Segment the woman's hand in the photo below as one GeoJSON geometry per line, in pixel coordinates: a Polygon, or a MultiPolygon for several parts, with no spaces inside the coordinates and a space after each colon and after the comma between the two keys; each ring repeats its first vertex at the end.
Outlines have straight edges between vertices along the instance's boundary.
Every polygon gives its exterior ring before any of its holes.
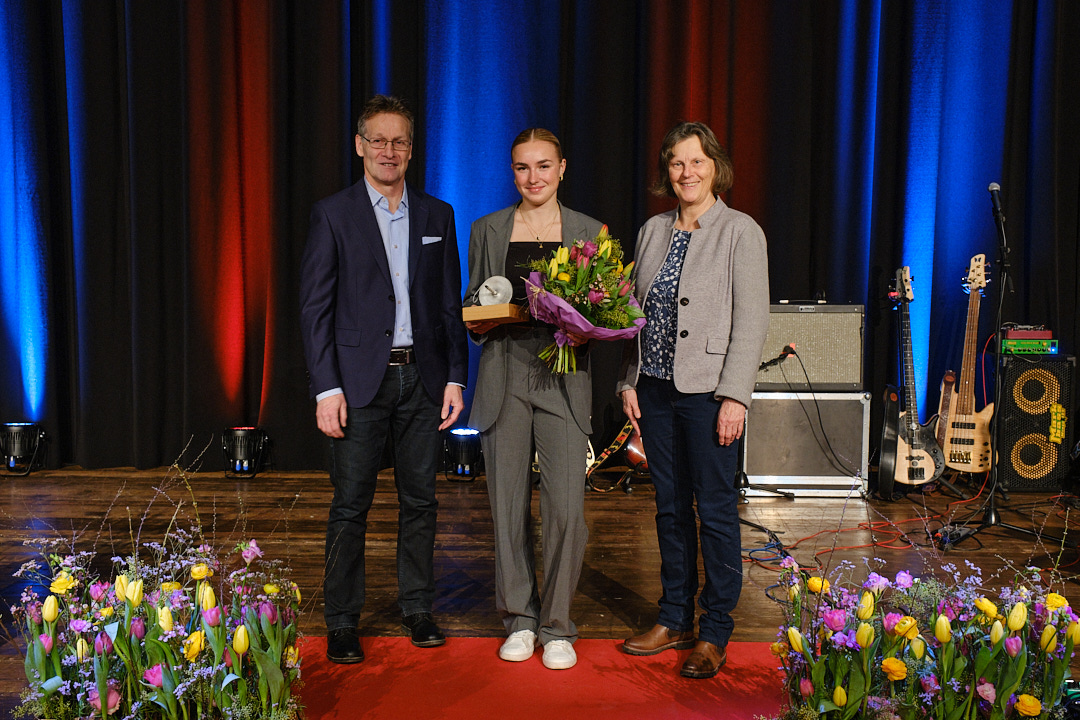
{"type": "Polygon", "coordinates": [[[638,422],[641,416],[637,398],[636,389],[631,388],[624,391],[620,394],[623,411],[626,415],[631,423],[635,431],[640,435],[641,433],[638,422]]]}
{"type": "Polygon", "coordinates": [[[565,333],[569,340],[569,344],[572,346],[577,346],[582,345],[588,342],[589,338],[567,331],[565,333]]]}
{"type": "Polygon", "coordinates": [[[499,323],[491,321],[470,321],[465,323],[466,328],[471,332],[482,335],[497,327],[499,323]]]}
{"type": "Polygon", "coordinates": [[[724,398],[718,411],[717,424],[717,432],[719,445],[726,446],[736,441],[742,436],[745,418],[746,408],[743,404],[731,398],[724,398]]]}

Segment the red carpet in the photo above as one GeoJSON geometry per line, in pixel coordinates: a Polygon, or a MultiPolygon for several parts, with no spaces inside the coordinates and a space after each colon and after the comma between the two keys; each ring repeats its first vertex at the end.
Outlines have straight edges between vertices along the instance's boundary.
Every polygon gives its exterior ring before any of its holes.
{"type": "Polygon", "coordinates": [[[459,719],[488,718],[560,720],[618,718],[726,718],[752,720],[753,716],[777,714],[783,695],[777,661],[770,654],[768,643],[730,643],[727,664],[715,679],[691,680],[678,676],[679,667],[690,651],[668,651],[652,657],[632,657],[619,652],[617,640],[579,640],[575,645],[579,663],[572,670],[554,671],[543,668],[540,649],[529,662],[507,663],[496,657],[502,638],[450,638],[443,648],[415,649],[405,637],[363,638],[365,661],[356,665],[336,665],[325,660],[325,637],[306,638],[301,647],[304,686],[299,693],[309,720],[332,718],[422,718],[459,719]]]}

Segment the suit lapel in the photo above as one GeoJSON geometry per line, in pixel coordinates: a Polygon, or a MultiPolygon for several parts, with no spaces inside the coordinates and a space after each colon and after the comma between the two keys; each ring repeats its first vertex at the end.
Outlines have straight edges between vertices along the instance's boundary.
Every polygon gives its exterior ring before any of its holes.
{"type": "Polygon", "coordinates": [[[515,204],[495,214],[489,222],[489,227],[493,232],[491,236],[492,244],[489,254],[492,264],[488,269],[489,275],[497,273],[502,274],[507,273],[505,268],[509,245],[513,229],[513,221],[517,206],[515,204]]]}
{"type": "Polygon", "coordinates": [[[562,246],[567,247],[572,246],[575,240],[581,240],[586,241],[595,239],[588,235],[588,231],[584,221],[583,216],[567,209],[559,203],[562,211],[562,246]]]}
{"type": "Polygon", "coordinates": [[[373,260],[381,272],[388,285],[392,284],[386,251],[365,182],[362,180],[352,186],[348,211],[355,227],[354,239],[348,242],[355,242],[357,247],[361,247],[371,254],[373,260]]]}

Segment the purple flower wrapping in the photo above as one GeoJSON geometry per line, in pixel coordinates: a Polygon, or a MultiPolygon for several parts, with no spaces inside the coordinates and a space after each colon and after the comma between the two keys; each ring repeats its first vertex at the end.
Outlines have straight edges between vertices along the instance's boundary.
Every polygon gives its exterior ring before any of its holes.
{"type": "MultiPolygon", "coordinates": [[[[561,347],[569,342],[567,331],[590,339],[607,340],[630,339],[637,335],[646,322],[645,318],[637,318],[630,327],[618,329],[597,327],[584,318],[581,313],[563,299],[543,289],[543,280],[539,272],[533,271],[526,281],[526,286],[531,316],[539,320],[554,325],[558,328],[555,334],[556,343],[561,347]]],[[[628,302],[635,307],[641,307],[634,296],[630,295],[628,302]]]]}

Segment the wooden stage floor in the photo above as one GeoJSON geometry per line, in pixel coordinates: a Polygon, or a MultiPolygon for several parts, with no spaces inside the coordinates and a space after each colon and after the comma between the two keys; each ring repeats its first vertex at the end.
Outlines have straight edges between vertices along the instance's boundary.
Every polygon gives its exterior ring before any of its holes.
{"type": "MultiPolygon", "coordinates": [[[[75,540],[77,550],[97,550],[105,570],[110,557],[130,550],[132,533],[143,522],[142,540],[159,540],[174,512],[182,526],[198,515],[208,539],[219,549],[229,549],[242,539],[255,538],[268,557],[285,559],[304,594],[303,633],[323,635],[321,586],[325,524],[331,489],[326,473],[269,472],[250,479],[228,479],[220,471],[191,473],[186,482],[164,468],[150,471],[65,469],[36,472],[27,477],[0,476],[0,581],[5,629],[10,632],[8,606],[17,601],[23,584],[10,576],[31,554],[22,544],[27,537],[58,535],[75,540]]],[[[778,542],[805,567],[817,562],[834,568],[840,561],[886,560],[885,575],[904,568],[917,575],[933,572],[944,562],[970,562],[982,568],[988,584],[997,587],[993,576],[1006,567],[1058,567],[1068,580],[1059,591],[1079,603],[1077,552],[1010,529],[989,528],[943,552],[927,536],[946,521],[983,520],[985,495],[979,485],[961,481],[959,488],[976,498],[966,501],[931,488],[896,501],[802,497],[793,499],[754,497],[741,506],[741,518],[766,530],[743,526],[744,582],[733,641],[772,641],[783,616],[767,592],[777,578],[778,542]]],[[[633,492],[585,493],[590,539],[573,611],[582,638],[622,638],[653,625],[659,591],[659,558],[656,542],[652,485],[635,482],[633,492]]],[[[436,617],[449,636],[501,636],[504,630],[495,608],[492,528],[484,478],[458,483],[443,475],[438,481],[440,511],[435,559],[438,590],[436,617]]],[[[368,601],[360,626],[362,635],[400,635],[395,564],[397,512],[391,472],[384,472],[370,517],[367,553],[368,601]]],[[[1076,496],[1047,493],[1010,493],[1009,500],[998,499],[1002,522],[1059,537],[1080,537],[1076,496]]],[[[14,707],[23,677],[20,655],[6,636],[0,649],[0,717],[14,707]]],[[[536,492],[533,519],[542,530],[536,492]]],[[[604,477],[618,478],[617,469],[604,477]]]]}

